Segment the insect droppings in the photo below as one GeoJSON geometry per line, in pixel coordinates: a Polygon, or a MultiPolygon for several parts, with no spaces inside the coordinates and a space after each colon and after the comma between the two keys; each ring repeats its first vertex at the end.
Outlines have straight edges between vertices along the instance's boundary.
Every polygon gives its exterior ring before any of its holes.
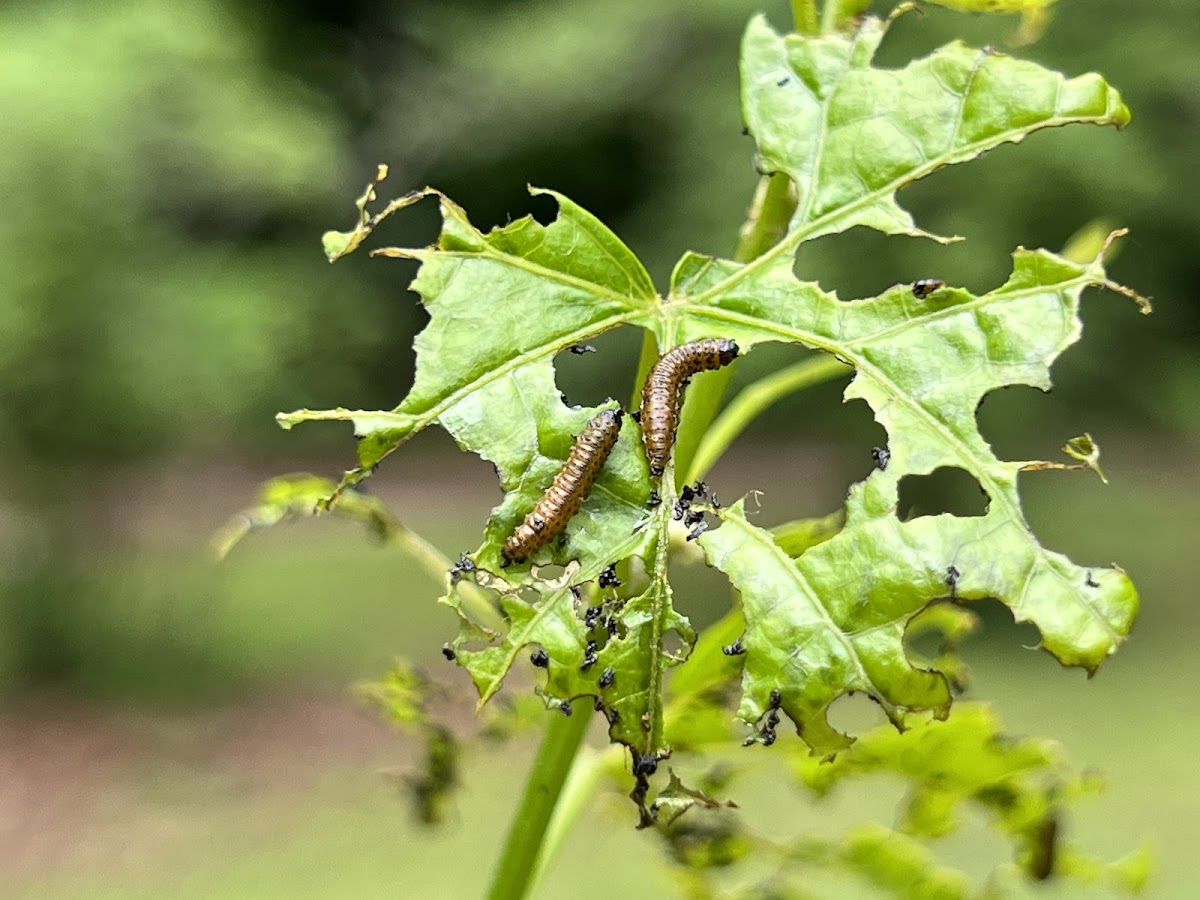
{"type": "Polygon", "coordinates": [[[608,587],[616,588],[622,586],[622,581],[616,576],[616,568],[615,563],[605,568],[598,577],[598,585],[603,588],[608,587]]]}
{"type": "Polygon", "coordinates": [[[918,299],[924,299],[928,297],[933,293],[944,288],[946,284],[943,280],[930,278],[922,278],[913,283],[912,288],[912,294],[918,299]]]}
{"type": "Polygon", "coordinates": [[[733,657],[745,654],[746,650],[743,637],[739,636],[733,643],[722,647],[722,653],[727,656],[733,657]]]}

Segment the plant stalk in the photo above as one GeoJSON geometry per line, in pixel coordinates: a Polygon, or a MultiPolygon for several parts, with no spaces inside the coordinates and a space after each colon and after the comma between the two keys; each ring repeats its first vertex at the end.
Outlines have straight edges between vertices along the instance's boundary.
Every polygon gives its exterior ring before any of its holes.
{"type": "MultiPolygon", "coordinates": [[[[777,173],[761,179],[739,235],[734,254],[735,261],[744,263],[752,261],[773,247],[786,235],[788,224],[796,208],[797,200],[793,184],[785,174],[777,173]]],[[[729,366],[714,372],[703,374],[696,386],[688,392],[681,415],[674,455],[677,487],[686,483],[680,476],[693,468],[692,462],[698,447],[718,411],[735,366],[729,366]]]]}
{"type": "Polygon", "coordinates": [[[520,804],[512,821],[507,839],[499,860],[488,895],[489,900],[519,900],[526,897],[533,884],[535,871],[540,871],[539,860],[548,826],[558,804],[564,783],[578,753],[590,721],[590,706],[571,716],[563,716],[553,713],[528,777],[520,804]]]}
{"type": "Polygon", "coordinates": [[[815,0],[791,0],[791,6],[795,31],[799,33],[813,35],[818,34],[819,24],[815,0]]]}
{"type": "MultiPolygon", "coordinates": [[[[552,842],[545,845],[547,830],[587,728],[589,717],[583,713],[551,720],[532,767],[489,891],[489,900],[519,900],[527,895],[537,875],[548,864],[550,853],[562,838],[562,827],[556,827],[552,842]]],[[[748,263],[782,239],[796,206],[795,190],[785,174],[763,176],[738,239],[733,259],[748,263]]],[[[676,472],[689,471],[700,437],[715,417],[731,373],[729,367],[711,374],[702,391],[693,390],[688,397],[676,443],[676,472]]],[[[640,406],[640,385],[660,352],[654,334],[645,333],[632,406],[640,406]]],[[[802,12],[813,0],[796,0],[793,8],[802,12]]]]}
{"type": "Polygon", "coordinates": [[[625,754],[624,745],[614,744],[601,751],[585,748],[575,759],[557,805],[551,818],[535,868],[533,883],[537,883],[565,838],[584,811],[599,785],[607,770],[619,765],[625,754]]]}
{"type": "Polygon", "coordinates": [[[704,434],[704,438],[691,462],[685,482],[690,483],[703,479],[729,446],[753,420],[775,402],[792,393],[840,376],[850,371],[850,367],[830,355],[822,354],[815,357],[810,357],[766,377],[749,386],[734,398],[704,434]]]}

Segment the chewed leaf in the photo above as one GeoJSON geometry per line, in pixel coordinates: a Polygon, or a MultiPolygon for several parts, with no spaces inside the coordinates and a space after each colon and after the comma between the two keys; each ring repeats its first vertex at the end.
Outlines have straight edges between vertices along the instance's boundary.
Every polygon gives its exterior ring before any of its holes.
{"type": "MultiPolygon", "coordinates": [[[[610,736],[631,749],[643,824],[652,818],[647,778],[667,752],[667,729],[693,747],[720,737],[724,724],[709,714],[741,674],[741,716],[765,743],[786,714],[816,754],[829,755],[849,744],[825,719],[829,704],[847,692],[865,692],[900,726],[911,711],[948,713],[951,682],[964,677],[947,650],[974,619],[930,612],[924,624],[945,639],[930,661],[908,657],[908,625],[934,602],[996,598],[1041,631],[1044,647],[1064,663],[1093,670],[1130,632],[1138,595],[1120,569],[1081,568],[1038,544],[1023,516],[1017,485],[1021,472],[1070,464],[999,460],[978,430],[974,412],[988,392],[1014,383],[1049,388],[1051,363],[1080,336],[1079,303],[1084,288],[1101,284],[1146,303],[1106,278],[1102,250],[1082,263],[1043,251],[1018,250],[1008,283],[981,295],[951,286],[897,285],[878,296],[849,302],[793,273],[794,251],[805,240],[862,225],[891,234],[924,235],[896,200],[897,191],[937,171],[1044,128],[1075,123],[1123,125],[1129,116],[1117,93],[1095,74],[1069,79],[1039,66],[954,42],[897,71],[872,66],[887,25],[865,17],[851,35],[780,36],[758,18],[749,25],[742,48],[743,108],[763,168],[790,178],[799,202],[778,243],[747,264],[686,253],[675,268],[668,297],[660,298],[638,257],[593,215],[556,193],[559,215],[546,226],[529,217],[484,233],[447,197],[429,188],[402,197],[372,217],[375,181],[360,198],[355,229],[326,237],[332,257],[353,251],[383,217],[426,196],[437,198],[443,227],[432,247],[376,249],[375,255],[415,259],[421,266],[412,286],[431,316],[415,342],[417,365],[412,391],[392,411],[302,410],[279,417],[285,427],[315,418],[351,421],[359,439],[357,468],[347,473],[334,495],[361,479],[411,435],[438,423],[466,450],[494,463],[505,496],[489,518],[482,546],[454,567],[445,602],[461,614],[460,636],[445,651],[470,673],[483,703],[498,691],[514,665],[529,667],[547,706],[578,716],[581,698],[591,698],[609,720],[610,736]],[[685,660],[696,637],[674,606],[667,570],[674,485],[668,478],[658,510],[648,509],[650,482],[637,427],[627,421],[610,454],[586,471],[590,490],[579,511],[531,519],[528,533],[548,540],[510,567],[500,549],[555,479],[576,438],[600,409],[567,408],[555,385],[554,356],[624,324],[647,330],[662,349],[705,337],[735,340],[744,355],[761,342],[795,343],[827,354],[856,370],[844,397],[865,400],[889,435],[874,472],[850,491],[843,515],[766,530],[748,521],[742,503],[718,512],[720,527],[691,517],[689,534],[741,594],[742,607],[698,653],[712,671],[680,670],[675,713],[663,713],[665,671],[685,660]],[[900,481],[945,467],[963,470],[989,498],[985,514],[971,518],[940,515],[901,522],[897,514],[900,481]],[[618,563],[628,583],[622,592],[610,565],[618,563]]],[[[1097,462],[1095,444],[1075,441],[1069,451],[1087,465],[1097,462]]]]}
{"type": "MultiPolygon", "coordinates": [[[[494,379],[441,413],[440,422],[464,450],[474,452],[495,465],[506,497],[490,517],[485,545],[475,554],[475,563],[494,570],[503,564],[498,551],[508,536],[534,506],[563,465],[575,438],[599,409],[585,408],[569,409],[561,402],[553,380],[553,368],[548,360],[526,366],[506,376],[494,379]]],[[[644,518],[648,491],[646,465],[635,430],[625,426],[580,511],[572,517],[560,540],[553,542],[533,556],[534,563],[578,561],[584,568],[618,561],[613,548],[626,544],[636,525],[644,518]]]]}
{"type": "Polygon", "coordinates": [[[790,227],[794,243],[862,224],[891,234],[924,234],[895,200],[896,191],[946,165],[967,161],[1003,143],[1019,141],[1036,130],[1076,122],[1123,125],[1130,117],[1117,92],[1095,74],[1069,79],[1035,64],[954,42],[898,71],[872,68],[872,60],[887,27],[878,19],[866,18],[855,34],[817,37],[781,36],[758,16],[749,25],[742,48],[743,111],[748,128],[758,143],[760,169],[785,172],[797,186],[799,202],[790,227]]]}
{"type": "Polygon", "coordinates": [[[764,266],[733,288],[728,276],[734,264],[711,263],[692,280],[712,307],[695,315],[719,320],[741,342],[787,338],[832,352],[858,370],[845,397],[866,399],[889,434],[889,463],[850,490],[843,530],[793,561],[768,533],[746,522],[739,506],[725,512],[724,527],[700,539],[711,559],[742,592],[747,629],[742,718],[754,724],[767,712],[773,690],[781,691],[783,706],[816,753],[832,753],[847,742],[826,724],[825,709],[842,693],[861,690],[876,699],[898,724],[909,709],[946,710],[950,697],[941,675],[915,670],[904,655],[903,638],[908,621],[930,601],[945,596],[963,599],[1000,598],[1018,621],[1031,621],[1041,630],[1044,646],[1064,663],[1094,670],[1128,635],[1138,606],[1137,594],[1127,577],[1117,569],[1084,569],[1040,546],[1024,520],[1017,488],[1018,473],[1031,464],[998,460],[979,432],[974,412],[987,392],[1010,383],[1049,387],[1049,365],[1079,335],[1078,298],[1087,284],[1108,284],[1100,259],[1082,266],[1043,251],[1015,253],[1013,275],[1003,287],[980,297],[949,287],[924,300],[902,285],[873,299],[844,303],[795,278],[786,266],[764,266]],[[927,474],[946,465],[972,474],[990,499],[986,515],[967,519],[944,515],[900,522],[896,515],[899,481],[906,475],[927,474]],[[705,294],[701,284],[709,277],[725,287],[705,294]]]}
{"type": "Polygon", "coordinates": [[[319,419],[353,419],[360,442],[359,466],[343,480],[343,487],[353,484],[407,439],[488,386],[530,366],[545,365],[559,352],[644,314],[657,303],[653,284],[638,258],[599,220],[560,194],[533,188],[532,193],[552,195],[559,205],[559,216],[546,227],[528,216],[484,234],[473,226],[461,208],[442,194],[428,189],[393,202],[381,215],[360,222],[360,230],[371,227],[382,215],[427,195],[438,197],[444,225],[437,244],[424,248],[384,248],[373,255],[414,258],[423,264],[412,286],[430,311],[430,323],[416,338],[417,364],[414,386],[403,402],[390,413],[303,410],[278,417],[284,427],[319,419]]]}

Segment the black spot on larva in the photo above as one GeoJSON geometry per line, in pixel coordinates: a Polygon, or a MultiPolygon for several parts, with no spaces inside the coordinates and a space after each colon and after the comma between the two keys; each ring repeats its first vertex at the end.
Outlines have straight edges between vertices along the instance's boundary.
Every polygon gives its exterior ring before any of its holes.
{"type": "Polygon", "coordinates": [[[610,666],[602,672],[598,680],[598,686],[601,688],[606,688],[612,685],[615,679],[615,672],[610,666]]]}
{"type": "Polygon", "coordinates": [[[572,354],[581,355],[588,353],[592,353],[596,352],[596,348],[592,345],[586,344],[577,344],[570,347],[569,350],[572,354]]]}
{"type": "Polygon", "coordinates": [[[562,700],[558,708],[564,716],[571,716],[573,712],[573,706],[570,700],[562,700]]]}
{"type": "Polygon", "coordinates": [[[590,607],[585,611],[584,618],[584,624],[589,629],[594,628],[601,621],[602,607],[598,605],[590,607]]]}
{"type": "Polygon", "coordinates": [[[595,641],[588,641],[586,646],[584,659],[581,665],[581,671],[587,671],[597,661],[597,646],[595,641]]]}
{"type": "Polygon", "coordinates": [[[599,697],[595,697],[593,707],[595,712],[603,712],[605,707],[603,700],[599,697]]]}
{"type": "Polygon", "coordinates": [[[644,777],[652,775],[656,772],[660,759],[658,753],[651,753],[635,757],[633,765],[633,774],[637,777],[644,777]]]}
{"type": "Polygon", "coordinates": [[[885,448],[873,447],[871,452],[876,468],[880,470],[886,470],[888,464],[890,460],[890,450],[885,448]]]}
{"type": "Polygon", "coordinates": [[[684,517],[683,522],[686,527],[690,527],[703,520],[705,515],[704,510],[690,510],[684,517]]]}
{"type": "Polygon", "coordinates": [[[549,668],[550,657],[544,648],[539,648],[532,652],[530,658],[531,662],[535,667],[544,668],[549,668]]]}
{"type": "Polygon", "coordinates": [[[464,552],[460,554],[458,562],[450,568],[449,572],[451,584],[455,584],[459,582],[464,575],[474,571],[476,567],[473,561],[464,552]]]}
{"type": "Polygon", "coordinates": [[[657,489],[652,489],[647,503],[647,507],[654,508],[661,505],[662,501],[661,497],[657,489]]]}
{"type": "Polygon", "coordinates": [[[686,538],[687,541],[691,541],[696,539],[709,529],[707,522],[701,521],[698,525],[689,532],[686,538]]]}
{"type": "Polygon", "coordinates": [[[777,689],[773,689],[769,697],[769,708],[775,710],[780,707],[782,699],[781,691],[777,689]]]}
{"type": "Polygon", "coordinates": [[[1097,588],[1100,586],[1099,583],[1094,580],[1092,570],[1087,570],[1085,583],[1088,587],[1097,588]]]}
{"type": "Polygon", "coordinates": [[[448,642],[441,647],[441,652],[445,659],[449,661],[453,661],[457,658],[455,652],[448,642]]]}

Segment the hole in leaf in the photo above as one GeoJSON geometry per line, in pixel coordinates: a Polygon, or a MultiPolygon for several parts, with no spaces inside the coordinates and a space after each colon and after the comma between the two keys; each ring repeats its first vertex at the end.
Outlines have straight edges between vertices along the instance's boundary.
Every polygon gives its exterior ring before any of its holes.
{"type": "Polygon", "coordinates": [[[1096,424],[1090,410],[1061,395],[1026,386],[1011,386],[993,391],[986,395],[975,414],[979,431],[992,447],[996,457],[1006,460],[1027,460],[1042,459],[1070,462],[1059,450],[1067,438],[1091,430],[1096,424]]]}
{"type": "Polygon", "coordinates": [[[624,406],[633,394],[633,380],[636,374],[641,342],[641,330],[631,328],[620,328],[589,339],[577,347],[585,352],[562,352],[555,358],[556,382],[565,399],[565,405],[593,407],[615,398],[624,406]],[[594,348],[595,353],[584,348],[594,348]]]}
{"type": "MultiPolygon", "coordinates": [[[[976,676],[973,680],[978,682],[980,673],[975,669],[978,663],[989,665],[1001,664],[1008,671],[1024,670],[1029,661],[1029,651],[1041,646],[1041,633],[1035,625],[1029,622],[1015,622],[1011,609],[995,598],[971,602],[967,607],[979,616],[979,626],[974,636],[964,643],[963,655],[976,676]]],[[[1046,669],[1063,669],[1048,652],[1042,651],[1037,655],[1045,657],[1046,669]]],[[[986,688],[981,688],[980,696],[988,694],[986,688]]]]}
{"type": "Polygon", "coordinates": [[[940,467],[930,474],[922,476],[910,475],[902,478],[899,487],[899,516],[903,522],[910,519],[947,513],[962,517],[977,517],[985,515],[990,501],[976,479],[964,470],[957,467],[940,467]]]}
{"type": "Polygon", "coordinates": [[[832,727],[843,734],[857,735],[887,722],[887,718],[881,707],[866,694],[860,691],[838,697],[827,709],[827,720],[832,727]]]}
{"type": "MultiPolygon", "coordinates": [[[[756,512],[761,523],[779,522],[807,516],[823,516],[842,505],[850,484],[866,477],[875,466],[869,449],[887,444],[887,432],[876,422],[869,406],[863,402],[843,403],[842,395],[850,373],[779,399],[749,426],[705,479],[710,489],[715,490],[724,505],[753,490],[763,490],[759,505],[748,499],[747,511],[756,512]],[[861,447],[859,452],[846,453],[847,445],[861,447]]],[[[770,343],[759,345],[739,364],[728,396],[733,397],[760,379],[813,356],[812,352],[792,344],[770,343]]]]}
{"type": "Polygon", "coordinates": [[[673,631],[669,631],[663,636],[662,645],[662,652],[671,658],[682,659],[688,651],[688,646],[677,632],[673,631]]]}
{"type": "MultiPolygon", "coordinates": [[[[561,577],[566,569],[563,566],[554,564],[536,567],[536,575],[539,580],[545,582],[557,582],[561,577]]],[[[548,585],[546,590],[552,590],[548,585]]]]}

